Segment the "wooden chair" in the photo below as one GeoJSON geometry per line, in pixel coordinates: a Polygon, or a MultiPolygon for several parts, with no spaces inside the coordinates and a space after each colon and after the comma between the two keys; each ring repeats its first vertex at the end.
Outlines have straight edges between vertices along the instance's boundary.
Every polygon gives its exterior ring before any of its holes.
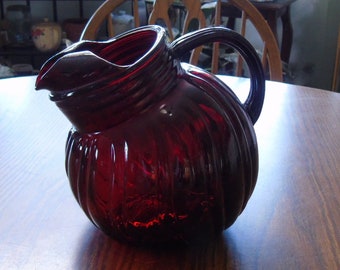
{"type": "Polygon", "coordinates": [[[154,1],[153,7],[151,12],[149,16],[148,23],[151,24],[155,24],[159,21],[162,21],[165,26],[166,26],[170,40],[174,40],[174,35],[170,16],[168,11],[172,4],[173,4],[174,0],[164,0],[160,1],[154,1]]]}
{"type": "MultiPolygon", "coordinates": [[[[183,26],[181,33],[181,35],[188,33],[190,25],[193,21],[196,21],[198,25],[197,29],[200,29],[206,27],[206,19],[202,10],[201,9],[201,5],[200,1],[194,0],[181,0],[186,10],[186,15],[184,19],[183,26]]],[[[174,1],[175,0],[155,0],[154,3],[152,12],[150,14],[148,22],[150,24],[156,24],[158,20],[162,20],[167,27],[169,34],[170,40],[174,40],[174,36],[172,31],[172,27],[168,13],[169,8],[170,8],[174,1]]],[[[191,55],[189,63],[196,65],[198,62],[199,56],[202,50],[202,46],[194,50],[191,55]]]]}
{"type": "MultiPolygon", "coordinates": [[[[205,17],[201,9],[201,5],[200,1],[194,0],[181,0],[186,10],[186,15],[183,24],[183,28],[180,34],[184,34],[188,32],[190,23],[194,20],[197,20],[198,24],[198,28],[203,28],[206,26],[206,22],[205,17]]],[[[153,9],[149,17],[149,24],[156,24],[157,20],[163,20],[167,27],[169,31],[172,27],[168,13],[169,9],[174,2],[174,0],[156,0],[154,2],[153,9]]],[[[171,40],[175,39],[174,38],[172,31],[170,31],[169,35],[171,40]]]]}
{"type": "MultiPolygon", "coordinates": [[[[247,0],[228,0],[228,5],[233,6],[239,9],[242,13],[241,20],[241,29],[240,31],[243,36],[245,36],[246,32],[247,21],[250,21],[254,26],[258,32],[263,42],[262,62],[265,69],[268,64],[269,74],[269,79],[277,81],[282,81],[282,63],[280,57],[280,53],[276,39],[268,24],[256,7],[247,0]]],[[[215,10],[214,25],[221,25],[221,0],[219,0],[214,2],[214,6],[209,2],[210,7],[213,6],[215,10]]],[[[219,48],[219,44],[214,44],[212,60],[212,72],[216,73],[218,69],[219,48]]],[[[242,71],[243,61],[239,56],[238,59],[236,69],[236,75],[240,76],[242,71]]],[[[204,5],[201,7],[204,9],[204,5]]]]}
{"type": "MultiPolygon", "coordinates": [[[[114,28],[111,13],[118,7],[123,4],[127,0],[106,0],[94,13],[89,20],[82,33],[81,40],[87,39],[92,40],[96,39],[96,36],[101,25],[106,21],[108,32],[108,38],[115,36],[114,28]]],[[[172,30],[171,20],[169,16],[168,11],[175,0],[155,0],[153,6],[153,7],[148,20],[148,24],[156,24],[159,19],[164,22],[169,34],[170,40],[174,40],[174,36],[172,30]]],[[[183,0],[183,3],[187,12],[183,24],[183,28],[181,34],[184,34],[188,32],[190,21],[197,19],[199,26],[198,28],[202,28],[206,26],[205,16],[200,8],[201,6],[199,1],[195,0],[183,0]]],[[[135,27],[141,26],[138,11],[138,0],[132,0],[133,4],[133,15],[135,22],[135,27]]]]}
{"type": "MultiPolygon", "coordinates": [[[[261,29],[262,37],[266,42],[265,50],[269,65],[270,77],[273,80],[282,81],[282,76],[280,55],[275,38],[268,25],[264,20],[262,16],[252,4],[246,0],[231,0],[228,1],[243,10],[244,10],[244,21],[249,18],[258,29],[261,29]]],[[[115,35],[111,12],[120,5],[126,1],[122,0],[106,0],[94,13],[89,20],[82,34],[80,39],[96,40],[95,39],[100,28],[106,20],[108,32],[108,39],[115,35]]],[[[193,0],[182,0],[187,12],[183,23],[183,27],[181,34],[186,34],[189,30],[190,23],[195,20],[198,22],[198,28],[202,28],[206,27],[206,19],[201,8],[201,1],[193,0]]],[[[172,27],[169,16],[168,11],[174,0],[155,0],[153,6],[153,8],[150,14],[148,22],[150,24],[155,24],[159,20],[163,21],[168,31],[170,39],[173,39],[172,27]]],[[[217,73],[217,69],[219,54],[219,47],[218,43],[213,44],[212,73],[217,73]]],[[[197,65],[200,54],[202,50],[202,46],[193,50],[190,59],[190,63],[197,65]]],[[[135,21],[135,27],[141,26],[138,13],[138,0],[133,0],[133,13],[135,21]]],[[[217,0],[216,10],[216,14],[220,14],[220,6],[221,2],[217,0]]],[[[216,25],[220,25],[219,21],[220,15],[216,15],[216,25]]]]}
{"type": "MultiPolygon", "coordinates": [[[[102,25],[106,22],[108,38],[115,36],[114,24],[111,16],[113,11],[118,7],[123,4],[127,0],[107,0],[101,4],[91,17],[85,27],[79,40],[95,40],[102,25]]],[[[132,15],[133,13],[135,27],[140,27],[140,21],[138,11],[138,0],[132,0],[132,15]]]]}
{"type": "MultiPolygon", "coordinates": [[[[92,15],[84,29],[80,39],[83,40],[96,40],[98,32],[100,28],[104,23],[106,21],[108,32],[108,38],[115,36],[115,32],[111,14],[113,10],[126,1],[123,0],[106,0],[92,15]]],[[[148,20],[148,24],[156,24],[158,20],[163,21],[168,31],[170,40],[174,39],[171,22],[168,11],[175,0],[155,0],[153,6],[153,7],[148,20]]],[[[198,28],[204,28],[206,25],[206,21],[202,11],[200,1],[194,0],[183,0],[183,3],[187,12],[183,24],[183,28],[181,32],[181,35],[188,32],[190,23],[195,20],[198,22],[198,28]]],[[[133,0],[133,6],[132,6],[135,23],[135,27],[141,26],[138,11],[138,0],[133,0]]],[[[202,48],[201,47],[195,49],[191,55],[190,59],[190,63],[196,65],[202,48]]]]}

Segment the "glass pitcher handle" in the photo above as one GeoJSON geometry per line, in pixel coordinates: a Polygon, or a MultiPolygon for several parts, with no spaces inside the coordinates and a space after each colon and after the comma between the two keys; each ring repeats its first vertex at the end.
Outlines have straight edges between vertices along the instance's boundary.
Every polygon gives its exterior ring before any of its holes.
{"type": "Polygon", "coordinates": [[[208,43],[217,42],[230,46],[240,53],[247,64],[250,72],[250,90],[247,98],[243,105],[245,110],[251,118],[253,125],[257,120],[261,112],[263,104],[265,91],[265,80],[263,68],[260,60],[255,50],[249,42],[241,35],[231,30],[224,27],[209,27],[188,33],[173,41],[170,46],[173,53],[174,57],[179,58],[195,48],[208,43]]]}

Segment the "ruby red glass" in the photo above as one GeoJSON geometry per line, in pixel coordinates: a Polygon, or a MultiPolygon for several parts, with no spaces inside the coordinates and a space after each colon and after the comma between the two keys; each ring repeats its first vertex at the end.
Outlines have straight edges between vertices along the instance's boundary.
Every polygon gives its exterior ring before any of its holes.
{"type": "Polygon", "coordinates": [[[71,122],[73,126],[68,135],[66,147],[66,170],[74,196],[90,220],[99,228],[114,238],[133,243],[145,243],[192,242],[199,238],[214,236],[232,224],[244,209],[256,183],[258,168],[258,150],[253,126],[260,114],[264,96],[264,78],[262,68],[255,51],[243,37],[227,29],[218,27],[200,30],[184,36],[170,44],[163,29],[157,26],[147,26],[135,29],[106,42],[86,41],[78,42],[50,59],[42,68],[37,79],[36,88],[50,90],[50,97],[71,122]],[[222,42],[237,49],[247,62],[251,73],[251,87],[248,98],[243,105],[230,89],[212,74],[188,64],[181,63],[180,57],[198,46],[211,41],[222,42]]]}

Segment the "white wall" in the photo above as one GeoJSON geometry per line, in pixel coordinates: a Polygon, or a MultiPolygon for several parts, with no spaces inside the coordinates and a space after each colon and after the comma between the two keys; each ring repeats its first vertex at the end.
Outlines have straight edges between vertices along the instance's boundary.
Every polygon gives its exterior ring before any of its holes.
{"type": "Polygon", "coordinates": [[[294,83],[326,89],[330,89],[332,80],[335,58],[338,29],[340,25],[340,0],[297,0],[292,6],[292,21],[294,29],[292,55],[291,53],[290,66],[295,77],[294,83]]]}

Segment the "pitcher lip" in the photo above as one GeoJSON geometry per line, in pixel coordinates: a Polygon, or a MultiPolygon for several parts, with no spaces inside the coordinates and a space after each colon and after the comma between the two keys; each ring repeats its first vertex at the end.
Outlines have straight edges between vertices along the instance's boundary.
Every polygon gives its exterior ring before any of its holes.
{"type": "MultiPolygon", "coordinates": [[[[156,25],[147,25],[129,30],[114,37],[108,40],[102,41],[98,41],[86,40],[80,41],[66,48],[53,56],[46,61],[41,68],[36,80],[35,88],[36,90],[47,89],[53,91],[52,89],[45,88],[46,84],[42,82],[47,78],[48,73],[58,64],[61,59],[65,58],[69,55],[73,54],[75,55],[81,53],[87,54],[95,56],[101,61],[106,63],[111,68],[115,68],[121,70],[125,70],[130,72],[135,69],[139,67],[144,61],[147,58],[152,54],[161,43],[161,40],[165,38],[165,29],[160,26],[156,25]],[[130,63],[125,64],[109,61],[100,55],[101,49],[97,49],[98,53],[94,47],[102,45],[102,48],[111,44],[130,37],[130,36],[142,31],[155,32],[155,35],[153,43],[141,56],[130,63]]],[[[64,89],[60,91],[64,91],[64,89]]]]}

